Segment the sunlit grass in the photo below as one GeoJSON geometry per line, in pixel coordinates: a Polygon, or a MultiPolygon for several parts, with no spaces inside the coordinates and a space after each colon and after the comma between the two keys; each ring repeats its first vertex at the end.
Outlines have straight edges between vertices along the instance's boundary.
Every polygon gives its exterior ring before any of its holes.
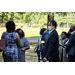
{"type": "MultiPolygon", "coordinates": [[[[39,28],[22,28],[25,34],[25,37],[29,39],[35,39],[39,37],[40,36],[39,32],[40,32],[39,28]]],[[[60,38],[60,35],[62,31],[66,31],[67,33],[67,28],[58,28],[56,29],[60,38]]],[[[6,31],[6,28],[5,27],[1,27],[0,30],[0,39],[2,34],[2,33],[6,31]]]]}

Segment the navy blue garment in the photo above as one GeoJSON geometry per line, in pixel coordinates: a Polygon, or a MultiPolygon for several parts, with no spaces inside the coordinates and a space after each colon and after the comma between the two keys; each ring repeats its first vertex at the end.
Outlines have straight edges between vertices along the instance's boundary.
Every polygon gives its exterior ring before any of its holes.
{"type": "MultiPolygon", "coordinates": [[[[44,32],[42,35],[43,41],[47,42],[46,41],[46,40],[49,34],[49,32],[44,32]]],[[[42,56],[43,55],[44,45],[42,44],[40,48],[41,52],[42,56]]]]}
{"type": "MultiPolygon", "coordinates": [[[[72,56],[73,57],[74,56],[75,58],[75,32],[73,32],[70,37],[69,40],[66,50],[66,53],[68,53],[68,56],[72,56]]],[[[71,58],[70,57],[70,59],[71,59],[71,58]]]]}
{"type": "Polygon", "coordinates": [[[59,39],[57,31],[54,29],[48,36],[46,40],[45,47],[45,48],[43,52],[43,58],[47,58],[49,61],[50,62],[58,62],[59,60],[59,54],[58,49],[59,43],[59,39]]]}
{"type": "Polygon", "coordinates": [[[70,56],[68,56],[69,62],[74,62],[75,60],[75,56],[68,55],[70,56]]]}
{"type": "Polygon", "coordinates": [[[42,36],[44,39],[45,42],[49,34],[49,32],[44,32],[42,35],[42,36]]]}

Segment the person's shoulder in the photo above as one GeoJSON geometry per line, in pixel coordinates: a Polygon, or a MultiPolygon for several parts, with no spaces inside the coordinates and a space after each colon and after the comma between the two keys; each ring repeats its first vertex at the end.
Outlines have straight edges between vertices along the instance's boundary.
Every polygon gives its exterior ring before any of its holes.
{"type": "Polygon", "coordinates": [[[70,35],[74,35],[75,37],[75,31],[70,35]]]}
{"type": "Polygon", "coordinates": [[[17,31],[16,33],[15,31],[14,34],[18,35],[17,31]]]}
{"type": "Polygon", "coordinates": [[[45,32],[42,34],[49,34],[49,32],[45,32]]]}
{"type": "Polygon", "coordinates": [[[53,31],[54,34],[58,35],[58,33],[55,28],[53,31]]]}
{"type": "Polygon", "coordinates": [[[61,38],[58,40],[61,41],[63,39],[61,38]]]}
{"type": "Polygon", "coordinates": [[[3,36],[4,35],[8,32],[3,32],[3,36]]]}
{"type": "Polygon", "coordinates": [[[22,38],[23,40],[27,40],[28,42],[27,38],[23,37],[22,38]]]}
{"type": "Polygon", "coordinates": [[[39,39],[43,36],[41,35],[37,38],[39,39]]]}
{"type": "Polygon", "coordinates": [[[47,34],[49,34],[49,32],[45,32],[41,35],[44,36],[47,34]]]}
{"type": "Polygon", "coordinates": [[[57,33],[56,29],[55,29],[52,31],[57,33]]]}
{"type": "Polygon", "coordinates": [[[28,39],[24,37],[22,37],[23,42],[28,43],[29,43],[28,39]]]}

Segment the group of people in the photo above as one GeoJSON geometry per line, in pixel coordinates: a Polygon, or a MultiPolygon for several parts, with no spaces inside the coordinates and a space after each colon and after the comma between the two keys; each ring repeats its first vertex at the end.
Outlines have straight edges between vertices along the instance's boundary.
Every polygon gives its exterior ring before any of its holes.
{"type": "Polygon", "coordinates": [[[38,56],[38,62],[41,62],[42,59],[42,62],[75,62],[75,25],[72,25],[69,30],[68,33],[64,31],[61,33],[61,38],[60,40],[58,34],[56,30],[57,24],[55,20],[52,20],[48,22],[48,32],[46,28],[42,28],[40,31],[40,35],[38,39],[38,43],[39,47],[37,52],[38,56]]]}
{"type": "MultiPolygon", "coordinates": [[[[46,28],[42,28],[40,31],[40,35],[38,39],[38,52],[37,50],[38,58],[38,62],[42,62],[40,61],[47,62],[69,62],[67,61],[71,62],[74,62],[75,60],[75,25],[72,25],[69,30],[68,33],[67,33],[63,31],[61,34],[61,38],[60,40],[58,34],[56,30],[57,24],[55,20],[52,20],[48,22],[48,32],[46,28]]],[[[25,51],[29,49],[30,49],[29,43],[27,39],[26,40],[25,35],[22,29],[18,28],[20,29],[15,29],[15,23],[12,21],[8,21],[6,24],[6,32],[3,32],[1,39],[5,39],[6,43],[5,46],[5,50],[2,52],[3,56],[4,62],[25,62],[25,51]]]]}
{"type": "Polygon", "coordinates": [[[15,23],[12,21],[8,21],[6,24],[6,32],[3,32],[1,39],[5,39],[6,43],[5,45],[5,49],[2,53],[4,61],[5,62],[25,62],[25,51],[29,49],[30,48],[28,40],[24,37],[25,35],[22,29],[20,29],[20,28],[15,30],[15,23]]]}

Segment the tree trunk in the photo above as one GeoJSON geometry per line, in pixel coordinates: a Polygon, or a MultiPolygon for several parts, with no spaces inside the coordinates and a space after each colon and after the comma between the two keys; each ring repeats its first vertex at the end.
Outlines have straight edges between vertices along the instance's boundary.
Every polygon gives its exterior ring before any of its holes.
{"type": "Polygon", "coordinates": [[[48,28],[48,22],[52,20],[54,20],[54,13],[50,12],[49,13],[47,17],[47,30],[48,28]]]}

